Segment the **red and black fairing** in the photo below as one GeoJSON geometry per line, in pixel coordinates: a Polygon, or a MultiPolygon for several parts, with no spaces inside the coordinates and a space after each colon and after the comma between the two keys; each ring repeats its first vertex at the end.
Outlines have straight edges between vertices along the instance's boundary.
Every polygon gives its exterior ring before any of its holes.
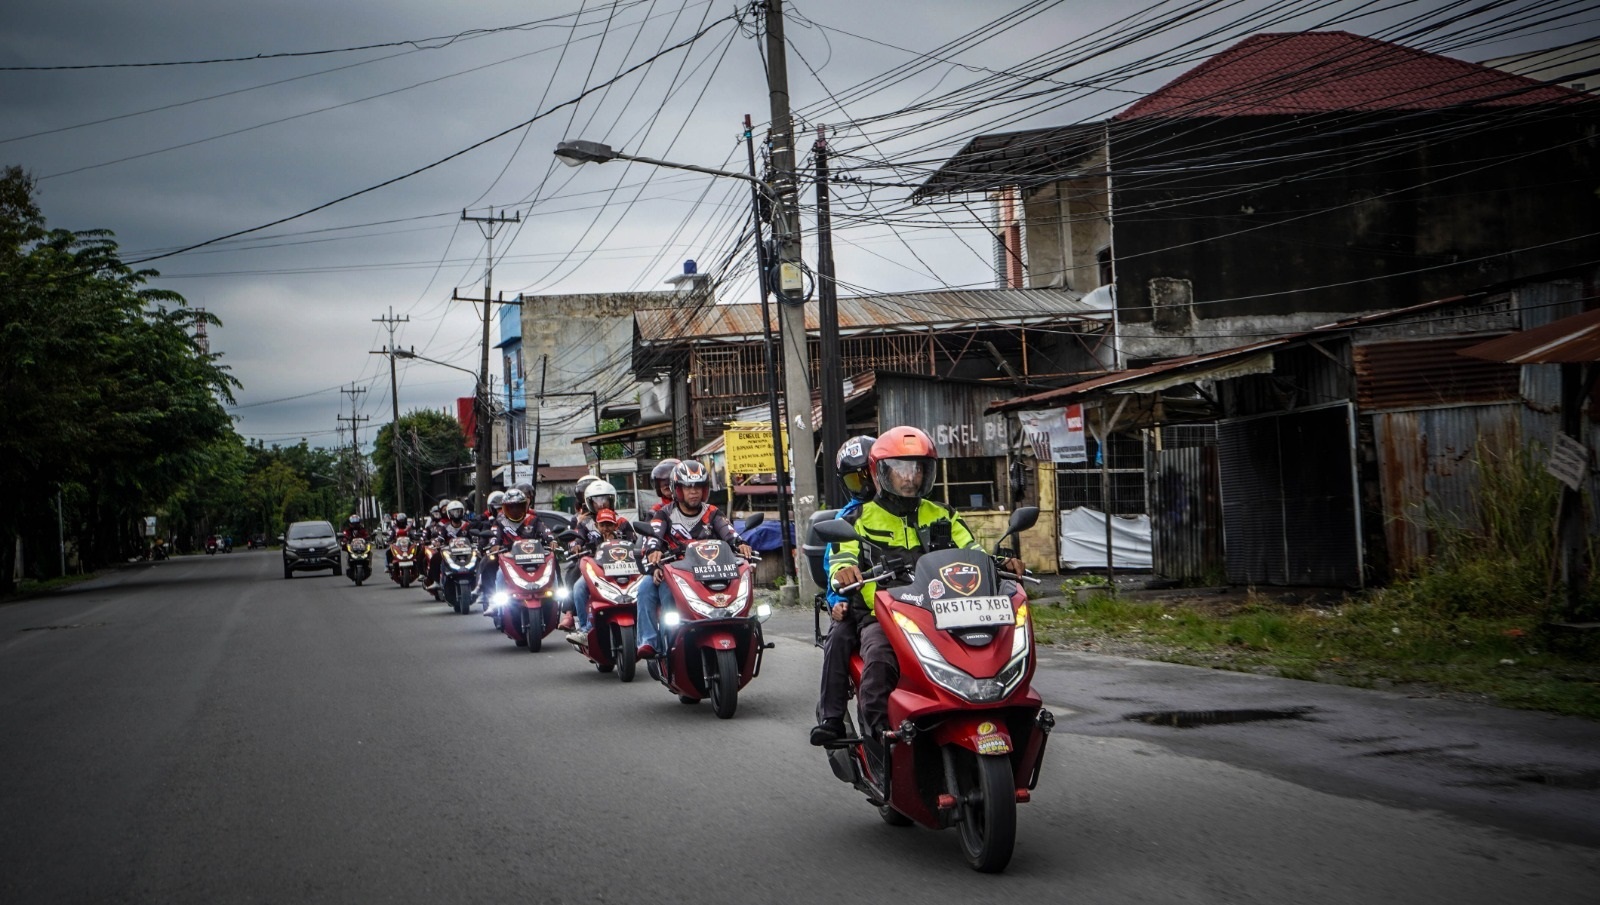
{"type": "Polygon", "coordinates": [[[717,651],[733,651],[739,667],[738,688],[743,688],[758,674],[764,642],[760,622],[755,616],[753,570],[749,563],[742,561],[727,543],[719,539],[684,541],[681,558],[664,564],[661,573],[661,609],[663,617],[675,610],[681,622],[676,629],[668,629],[664,619],[662,635],[666,645],[662,682],[673,692],[687,699],[700,700],[711,694],[707,683],[708,665],[717,651]]]}
{"type": "Polygon", "coordinates": [[[500,619],[502,631],[515,642],[526,643],[531,641],[524,629],[524,623],[538,625],[537,639],[541,639],[554,631],[558,620],[558,603],[556,596],[559,568],[557,557],[547,551],[541,540],[517,539],[498,554],[497,562],[500,573],[499,589],[510,595],[500,619]],[[522,610],[537,611],[538,619],[532,619],[522,610]]]}
{"type": "Polygon", "coordinates": [[[615,665],[619,653],[631,657],[633,653],[632,642],[619,646],[620,629],[636,627],[637,609],[636,597],[641,573],[635,544],[625,540],[603,541],[592,555],[585,556],[579,562],[580,580],[587,583],[589,615],[591,629],[577,649],[599,667],[615,665]]]}

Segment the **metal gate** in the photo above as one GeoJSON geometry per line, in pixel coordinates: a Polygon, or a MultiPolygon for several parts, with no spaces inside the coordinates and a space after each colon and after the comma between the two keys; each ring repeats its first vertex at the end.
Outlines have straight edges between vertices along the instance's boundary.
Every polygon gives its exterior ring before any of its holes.
{"type": "Polygon", "coordinates": [[[1225,572],[1215,424],[1166,426],[1160,429],[1160,449],[1151,433],[1147,448],[1148,495],[1152,527],[1152,572],[1165,578],[1219,584],[1225,572]]]}
{"type": "Polygon", "coordinates": [[[1226,567],[1230,584],[1253,584],[1361,587],[1363,567],[1356,488],[1354,413],[1350,403],[1338,404],[1277,415],[1218,422],[1218,443],[1226,567]]]}

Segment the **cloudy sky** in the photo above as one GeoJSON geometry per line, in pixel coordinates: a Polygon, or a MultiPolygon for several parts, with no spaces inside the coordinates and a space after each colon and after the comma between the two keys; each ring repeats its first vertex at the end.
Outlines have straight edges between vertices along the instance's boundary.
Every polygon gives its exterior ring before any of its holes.
{"type": "MultiPolygon", "coordinates": [[[[482,297],[486,240],[462,215],[516,214],[495,240],[493,287],[505,295],[655,289],[689,257],[726,279],[724,300],[754,300],[748,260],[735,243],[749,210],[745,183],[621,162],[567,169],[550,155],[557,141],[581,136],[649,157],[741,170],[740,120],[751,113],[761,136],[768,108],[761,40],[748,5],[724,0],[546,0],[444,4],[414,0],[280,0],[271,4],[216,0],[9,0],[0,45],[0,164],[24,166],[38,181],[38,199],[52,227],[113,229],[127,259],[161,271],[155,282],[222,318],[210,341],[242,383],[235,412],[241,434],[270,443],[333,445],[343,386],[369,387],[359,404],[374,426],[389,419],[390,400],[381,316],[409,316],[396,335],[398,345],[475,371],[480,330],[474,306],[449,300],[454,292],[482,297]]],[[[1337,27],[1475,61],[1595,37],[1600,18],[1589,1],[1245,0],[1199,3],[1188,0],[799,0],[787,3],[791,96],[804,127],[833,126],[838,168],[873,185],[840,186],[836,199],[838,277],[861,292],[987,285],[992,277],[980,209],[910,207],[906,190],[974,134],[1101,119],[1237,40],[1258,32],[1337,27]]],[[[469,376],[423,362],[401,362],[400,409],[442,406],[473,391],[469,376]]],[[[582,389],[594,375],[551,372],[550,389],[582,389]]]]}

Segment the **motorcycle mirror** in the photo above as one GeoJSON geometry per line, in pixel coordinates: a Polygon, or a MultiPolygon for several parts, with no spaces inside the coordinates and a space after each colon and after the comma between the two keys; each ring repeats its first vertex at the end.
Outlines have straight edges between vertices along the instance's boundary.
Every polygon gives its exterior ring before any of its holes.
{"type": "Polygon", "coordinates": [[[1036,524],[1040,511],[1038,507],[1030,506],[1024,506],[1014,510],[1010,518],[1007,534],[1013,534],[1031,528],[1036,524]]]}
{"type": "Polygon", "coordinates": [[[764,514],[757,512],[747,517],[744,521],[742,530],[746,531],[750,530],[759,525],[764,521],[764,514]]]}
{"type": "Polygon", "coordinates": [[[820,522],[812,526],[812,532],[825,541],[836,542],[859,541],[860,537],[850,523],[842,519],[833,519],[820,522]]]}
{"type": "Polygon", "coordinates": [[[651,521],[634,520],[630,523],[638,534],[655,537],[658,536],[652,527],[651,521]]]}

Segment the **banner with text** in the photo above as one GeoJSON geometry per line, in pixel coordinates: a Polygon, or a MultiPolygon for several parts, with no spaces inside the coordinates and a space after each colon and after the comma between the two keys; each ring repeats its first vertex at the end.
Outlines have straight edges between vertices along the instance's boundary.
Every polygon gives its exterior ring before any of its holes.
{"type": "Polygon", "coordinates": [[[1025,439],[1032,447],[1038,460],[1059,463],[1082,463],[1086,461],[1086,448],[1081,404],[1058,409],[1018,412],[1025,439]]]}
{"type": "MultiPolygon", "coordinates": [[[[759,474],[772,473],[776,471],[773,453],[773,442],[770,430],[728,430],[723,433],[726,458],[726,470],[733,474],[759,474]]],[[[782,435],[785,454],[788,454],[788,435],[786,429],[782,435]]]]}

